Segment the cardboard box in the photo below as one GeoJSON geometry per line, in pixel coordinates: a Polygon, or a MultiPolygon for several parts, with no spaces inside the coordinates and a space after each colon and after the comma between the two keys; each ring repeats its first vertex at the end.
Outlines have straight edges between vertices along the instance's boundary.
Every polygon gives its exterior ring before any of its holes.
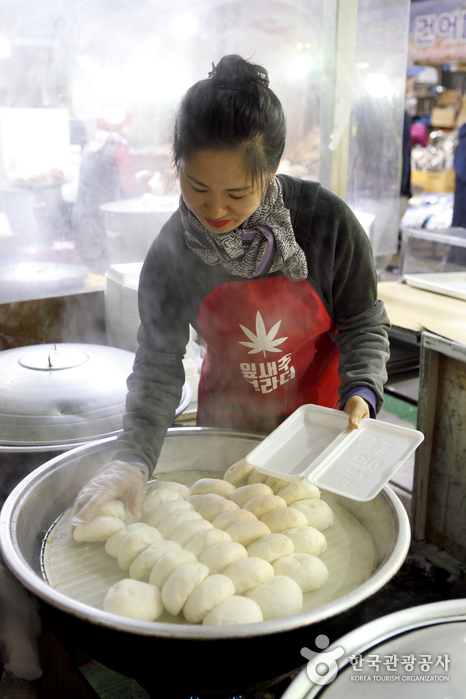
{"type": "Polygon", "coordinates": [[[442,92],[439,97],[438,103],[440,107],[447,107],[451,105],[458,106],[460,101],[460,97],[456,89],[450,89],[442,92]]]}
{"type": "Polygon", "coordinates": [[[456,121],[456,125],[455,123],[456,128],[460,128],[466,121],[466,108],[462,108],[458,114],[456,121]]]}
{"type": "Polygon", "coordinates": [[[456,121],[456,110],[450,107],[440,108],[441,107],[436,107],[432,109],[431,116],[431,125],[437,128],[454,128],[456,121]]]}
{"type": "Polygon", "coordinates": [[[422,187],[425,191],[430,192],[446,193],[455,191],[455,171],[451,169],[446,169],[441,171],[426,171],[412,170],[411,175],[411,181],[412,185],[422,187]]]}

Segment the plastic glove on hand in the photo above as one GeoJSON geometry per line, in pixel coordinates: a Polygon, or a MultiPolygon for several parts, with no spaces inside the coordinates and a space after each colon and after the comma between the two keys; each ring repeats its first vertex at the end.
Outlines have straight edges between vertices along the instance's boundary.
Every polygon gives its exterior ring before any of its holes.
{"type": "Polygon", "coordinates": [[[352,395],[347,401],[342,411],[349,413],[349,426],[354,429],[358,428],[361,420],[370,417],[370,412],[368,404],[363,398],[357,395],[352,395]]]}
{"type": "Polygon", "coordinates": [[[124,501],[127,509],[136,520],[140,520],[143,491],[147,478],[141,467],[133,463],[116,460],[103,467],[82,489],[75,500],[71,515],[71,531],[72,535],[78,525],[92,520],[106,503],[115,499],[120,499],[124,501]]]}

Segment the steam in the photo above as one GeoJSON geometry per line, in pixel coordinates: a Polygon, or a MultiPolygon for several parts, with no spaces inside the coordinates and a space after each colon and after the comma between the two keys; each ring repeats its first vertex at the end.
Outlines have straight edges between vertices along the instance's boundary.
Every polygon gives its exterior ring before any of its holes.
{"type": "Polygon", "coordinates": [[[41,631],[41,623],[36,600],[27,593],[6,567],[0,554],[0,660],[15,677],[28,681],[32,681],[39,678],[42,674],[39,657],[37,640],[41,631]]]}

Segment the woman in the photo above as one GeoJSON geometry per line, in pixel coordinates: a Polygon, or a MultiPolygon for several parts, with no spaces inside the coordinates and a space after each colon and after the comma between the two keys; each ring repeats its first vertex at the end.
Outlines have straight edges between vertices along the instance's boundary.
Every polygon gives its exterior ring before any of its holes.
{"type": "Polygon", "coordinates": [[[182,361],[192,324],[206,344],[198,396],[198,424],[269,433],[302,404],[311,403],[346,410],[352,427],[381,410],[388,352],[387,319],[382,302],[377,300],[377,280],[370,243],[351,210],[338,198],[315,183],[276,174],[284,148],[286,127],[281,103],[270,89],[266,70],[237,56],[225,56],[206,78],[192,86],[183,100],[176,121],[173,148],[182,194],[179,208],[163,228],[148,253],[140,276],[139,297],[141,324],[138,335],[139,348],[128,384],[126,414],[115,462],[104,468],[77,497],[72,524],[92,518],[105,500],[122,496],[137,517],[143,485],[156,465],[162,444],[179,403],[184,377],[182,361]]]}

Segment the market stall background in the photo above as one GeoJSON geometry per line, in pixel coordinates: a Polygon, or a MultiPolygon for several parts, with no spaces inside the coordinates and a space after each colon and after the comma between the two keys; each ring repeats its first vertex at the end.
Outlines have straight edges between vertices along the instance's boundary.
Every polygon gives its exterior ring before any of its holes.
{"type": "MultiPolygon", "coordinates": [[[[103,0],[97,2],[48,0],[40,6],[28,0],[0,5],[1,32],[0,37],[0,186],[1,238],[10,281],[0,292],[0,305],[104,290],[102,271],[82,268],[72,217],[78,185],[80,160],[84,144],[94,137],[96,115],[105,105],[122,104],[133,117],[127,133],[136,170],[152,173],[151,188],[138,206],[128,206],[122,215],[140,220],[143,207],[154,230],[146,232],[139,251],[141,258],[171,210],[158,217],[160,199],[169,197],[175,202],[179,192],[171,167],[169,148],[173,116],[183,93],[191,83],[206,77],[212,62],[231,52],[260,60],[270,71],[273,87],[283,104],[289,128],[282,170],[293,175],[315,179],[345,199],[363,220],[379,267],[384,269],[397,247],[398,192],[409,1],[397,0],[388,7],[379,0],[356,2],[275,2],[271,5],[220,1],[200,3],[178,0],[168,6],[149,0],[116,3],[103,0]]],[[[115,214],[107,232],[107,246],[120,253],[110,263],[126,262],[127,245],[116,245],[115,214]]],[[[128,226],[122,236],[132,237],[128,226]]]]}
{"type": "Polygon", "coordinates": [[[409,42],[408,51],[411,58],[421,65],[426,64],[438,64],[466,59],[466,10],[463,3],[458,0],[419,0],[411,4],[410,13],[409,42]]]}
{"type": "MultiPolygon", "coordinates": [[[[430,81],[419,81],[418,116],[429,117],[437,109],[432,147],[454,145],[454,133],[462,108],[463,52],[466,46],[466,11],[459,2],[357,0],[302,0],[248,3],[243,0],[200,2],[176,0],[167,6],[153,0],[43,1],[21,0],[16,3],[0,1],[0,228],[0,349],[46,342],[86,342],[122,346],[108,334],[110,312],[125,305],[133,327],[137,320],[134,302],[138,277],[127,279],[128,243],[137,228],[140,259],[170,212],[166,205],[175,206],[178,192],[170,165],[169,147],[173,116],[184,90],[196,80],[206,77],[212,63],[228,52],[260,60],[271,72],[272,86],[284,104],[289,133],[282,171],[318,181],[350,203],[367,231],[381,279],[399,247],[400,170],[407,57],[430,72],[430,81]],[[150,190],[139,199],[107,203],[107,244],[113,255],[107,275],[80,264],[71,217],[77,194],[82,149],[94,136],[96,114],[108,104],[123,104],[133,115],[128,134],[136,170],[151,173],[150,190]],[[107,304],[110,283],[115,295],[113,305],[107,304]]],[[[47,681],[68,683],[61,694],[95,697],[95,686],[101,696],[145,696],[141,688],[127,678],[109,672],[71,646],[64,651],[46,627],[41,649],[50,670],[47,681]]],[[[399,608],[437,599],[466,596],[459,579],[411,557],[398,576],[366,605],[364,622],[399,608]]],[[[433,222],[432,209],[443,193],[452,195],[451,162],[441,156],[417,187],[421,205],[413,214],[433,222]]],[[[409,509],[410,492],[406,488],[403,501],[409,509]]],[[[123,317],[116,317],[113,335],[123,317]]]]}

